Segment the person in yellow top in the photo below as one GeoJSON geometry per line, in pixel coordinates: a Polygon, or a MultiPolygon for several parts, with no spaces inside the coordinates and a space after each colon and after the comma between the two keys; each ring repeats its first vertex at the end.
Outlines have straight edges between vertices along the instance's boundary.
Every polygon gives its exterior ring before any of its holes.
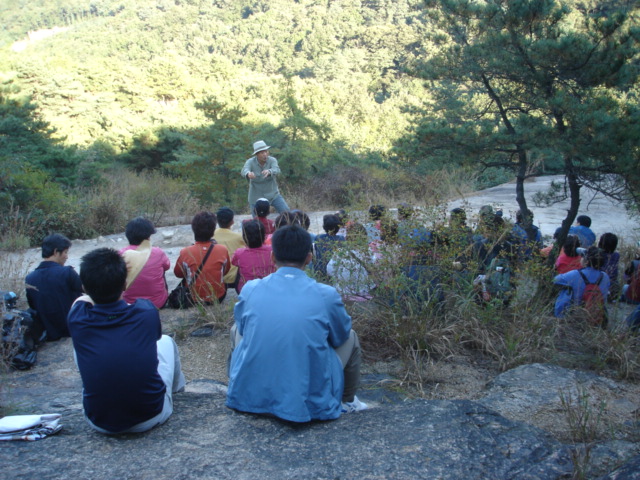
{"type": "MultiPolygon", "coordinates": [[[[234,213],[232,209],[228,207],[221,207],[216,213],[218,223],[218,227],[215,231],[213,239],[219,244],[226,246],[231,257],[238,248],[247,247],[241,234],[232,231],[231,228],[234,223],[234,213]]],[[[223,277],[226,289],[232,288],[238,292],[238,267],[232,264],[229,272],[223,277]]]]}

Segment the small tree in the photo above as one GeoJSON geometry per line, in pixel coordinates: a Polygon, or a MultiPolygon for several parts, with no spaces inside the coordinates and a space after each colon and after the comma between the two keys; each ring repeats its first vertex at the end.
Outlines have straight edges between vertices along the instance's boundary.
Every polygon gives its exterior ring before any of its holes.
{"type": "MultiPolygon", "coordinates": [[[[637,167],[640,138],[637,134],[640,121],[637,99],[622,95],[635,85],[638,72],[633,60],[636,55],[639,32],[633,25],[633,12],[626,2],[600,2],[598,9],[578,8],[576,3],[551,0],[424,0],[424,12],[434,24],[430,41],[442,47],[413,67],[415,74],[430,81],[434,101],[420,112],[423,116],[413,127],[414,138],[407,141],[409,150],[427,161],[436,156],[451,158],[455,156],[465,162],[476,162],[482,167],[501,166],[513,169],[516,175],[516,198],[521,211],[527,209],[524,187],[524,179],[544,168],[566,174],[571,201],[570,208],[564,221],[560,245],[578,212],[581,186],[587,183],[610,195],[621,191],[609,189],[603,180],[612,174],[625,174],[637,167]]],[[[632,198],[638,194],[628,181],[623,187],[632,198]]]]}

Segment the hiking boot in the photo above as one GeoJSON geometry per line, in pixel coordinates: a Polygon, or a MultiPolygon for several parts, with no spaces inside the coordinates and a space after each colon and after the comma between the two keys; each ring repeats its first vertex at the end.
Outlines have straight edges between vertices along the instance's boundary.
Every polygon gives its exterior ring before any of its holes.
{"type": "Polygon", "coordinates": [[[356,395],[352,402],[342,402],[341,409],[342,413],[351,413],[360,411],[368,409],[368,405],[360,401],[356,395]]]}

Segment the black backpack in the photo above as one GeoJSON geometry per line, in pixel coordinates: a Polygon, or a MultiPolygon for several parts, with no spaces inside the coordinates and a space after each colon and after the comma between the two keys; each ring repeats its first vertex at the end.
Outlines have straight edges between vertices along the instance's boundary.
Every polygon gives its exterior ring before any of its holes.
{"type": "Polygon", "coordinates": [[[32,367],[36,363],[37,355],[36,349],[39,343],[43,338],[43,332],[39,325],[35,320],[36,312],[30,309],[26,311],[13,309],[3,315],[1,351],[2,356],[9,365],[14,368],[20,370],[26,370],[32,367]]]}

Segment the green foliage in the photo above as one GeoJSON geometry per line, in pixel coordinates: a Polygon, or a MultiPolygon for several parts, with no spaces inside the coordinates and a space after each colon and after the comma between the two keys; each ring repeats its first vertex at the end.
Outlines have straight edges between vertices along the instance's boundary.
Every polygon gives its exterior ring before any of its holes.
{"type": "MultiPolygon", "coordinates": [[[[610,3],[606,15],[597,9],[586,11],[571,2],[525,0],[488,2],[469,2],[465,0],[426,1],[426,11],[437,24],[428,37],[442,48],[437,52],[425,54],[423,59],[410,66],[416,75],[427,80],[433,94],[432,102],[413,110],[416,117],[412,132],[397,144],[401,160],[411,165],[420,166],[421,162],[452,162],[511,168],[517,173],[520,186],[526,176],[539,171],[563,171],[576,187],[572,194],[573,198],[579,190],[578,179],[614,196],[621,190],[609,188],[605,174],[615,173],[636,175],[638,141],[638,99],[623,96],[637,81],[638,71],[634,61],[637,54],[638,38],[633,9],[625,3],[610,3]]],[[[526,206],[522,195],[520,208],[526,206]]]]}

